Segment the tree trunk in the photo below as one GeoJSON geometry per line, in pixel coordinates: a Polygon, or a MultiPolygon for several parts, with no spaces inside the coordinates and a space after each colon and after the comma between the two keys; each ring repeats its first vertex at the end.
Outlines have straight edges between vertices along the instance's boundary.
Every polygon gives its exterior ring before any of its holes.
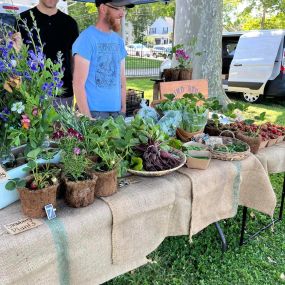
{"type": "Polygon", "coordinates": [[[263,30],[265,25],[266,13],[266,9],[267,8],[263,7],[262,17],[261,22],[261,27],[260,25],[261,30],[263,30]]]}
{"type": "Polygon", "coordinates": [[[222,71],[222,27],[222,16],[223,0],[176,0],[176,9],[175,24],[174,39],[175,45],[181,43],[185,45],[189,44],[190,39],[194,36],[197,37],[196,52],[202,52],[202,56],[194,56],[193,61],[193,78],[198,79],[203,78],[208,79],[209,85],[209,97],[218,97],[221,103],[225,105],[230,102],[222,87],[221,75],[222,71]]]}

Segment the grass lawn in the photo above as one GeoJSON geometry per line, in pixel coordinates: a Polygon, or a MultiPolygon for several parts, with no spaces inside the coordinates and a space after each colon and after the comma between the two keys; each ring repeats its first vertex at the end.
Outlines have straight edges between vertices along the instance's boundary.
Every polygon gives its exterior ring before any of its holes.
{"type": "Polygon", "coordinates": [[[159,68],[162,62],[162,60],[155,59],[151,59],[144,57],[127,56],[126,61],[126,69],[132,69],[137,68],[141,69],[150,68],[159,68]]]}
{"type": "MultiPolygon", "coordinates": [[[[189,243],[188,236],[174,237],[169,237],[160,245],[158,249],[149,255],[152,262],[136,270],[118,277],[104,284],[109,285],[127,285],[131,284],[142,285],[215,285],[272,285],[285,284],[285,219],[282,223],[278,223],[271,229],[269,229],[253,240],[248,244],[241,247],[238,246],[242,212],[240,208],[235,218],[229,219],[221,222],[230,249],[223,255],[220,246],[220,241],[214,225],[211,225],[204,230],[193,237],[193,243],[189,243]]],[[[267,120],[285,125],[285,121],[284,102],[273,103],[275,99],[265,101],[265,104],[259,104],[250,106],[247,116],[252,116],[263,111],[267,112],[267,120]]],[[[252,211],[248,223],[248,232],[253,232],[271,220],[265,215],[252,211]]],[[[148,95],[153,84],[149,84],[148,79],[141,80],[128,80],[128,86],[142,90],[146,90],[148,95]]],[[[283,174],[272,174],[270,177],[278,198],[282,190],[283,174]]]]}
{"type": "Polygon", "coordinates": [[[135,89],[144,91],[144,95],[145,99],[150,99],[152,102],[153,92],[153,84],[154,82],[149,79],[151,78],[127,78],[127,88],[135,89]]]}

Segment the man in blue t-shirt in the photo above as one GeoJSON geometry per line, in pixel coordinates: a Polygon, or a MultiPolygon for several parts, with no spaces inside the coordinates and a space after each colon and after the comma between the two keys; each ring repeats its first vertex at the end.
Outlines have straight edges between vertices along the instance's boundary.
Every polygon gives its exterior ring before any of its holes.
{"type": "Polygon", "coordinates": [[[120,114],[126,112],[126,82],[124,70],[123,60],[127,55],[123,40],[117,33],[120,29],[120,23],[125,11],[125,4],[129,1],[112,0],[96,0],[96,4],[99,14],[97,23],[83,31],[73,45],[72,51],[74,58],[74,64],[73,87],[78,107],[81,113],[94,118],[105,118],[111,116],[115,117],[120,114]]]}

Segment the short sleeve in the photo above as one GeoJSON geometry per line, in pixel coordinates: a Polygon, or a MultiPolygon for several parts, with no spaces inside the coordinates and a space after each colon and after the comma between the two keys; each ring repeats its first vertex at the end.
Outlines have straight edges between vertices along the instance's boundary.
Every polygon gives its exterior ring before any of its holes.
{"type": "Polygon", "coordinates": [[[120,60],[123,60],[127,55],[127,53],[124,42],[120,37],[120,60]]]}
{"type": "Polygon", "coordinates": [[[77,54],[81,56],[87,60],[90,61],[92,56],[93,50],[91,43],[88,37],[88,32],[87,34],[84,30],[79,36],[74,43],[72,47],[72,55],[74,56],[77,54]]]}

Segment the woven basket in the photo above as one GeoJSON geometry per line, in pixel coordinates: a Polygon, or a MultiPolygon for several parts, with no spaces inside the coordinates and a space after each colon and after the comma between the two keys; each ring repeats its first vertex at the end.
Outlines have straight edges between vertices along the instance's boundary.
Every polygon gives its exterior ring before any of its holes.
{"type": "MultiPolygon", "coordinates": [[[[22,210],[25,215],[31,218],[42,218],[46,216],[46,213],[44,207],[45,205],[52,204],[55,208],[56,204],[56,197],[58,185],[53,185],[51,186],[37,190],[31,190],[27,188],[22,188],[18,189],[19,195],[20,197],[22,210]]],[[[31,178],[26,181],[31,181],[31,178]]]]}
{"type": "Polygon", "coordinates": [[[95,174],[98,178],[95,189],[95,196],[100,197],[105,197],[110,196],[115,193],[117,192],[117,170],[115,169],[111,171],[101,172],[98,171],[94,172],[95,174]]]}
{"type": "Polygon", "coordinates": [[[260,149],[260,145],[262,141],[262,140],[261,136],[256,137],[252,137],[248,136],[245,134],[241,132],[239,132],[236,134],[236,138],[246,143],[250,146],[250,149],[253,154],[257,154],[259,149],[260,149]]]}
{"type": "MultiPolygon", "coordinates": [[[[242,160],[246,158],[250,155],[250,148],[248,144],[238,139],[236,139],[234,133],[231,132],[232,131],[227,131],[232,133],[233,137],[234,138],[229,137],[221,136],[218,137],[222,138],[222,145],[225,146],[228,144],[237,143],[241,143],[245,145],[246,145],[247,148],[246,151],[242,152],[226,152],[214,150],[212,146],[210,149],[210,150],[212,154],[212,158],[221,160],[226,161],[237,161],[242,160]]],[[[222,134],[222,133],[226,131],[220,133],[222,134]]]]}
{"type": "Polygon", "coordinates": [[[199,134],[203,133],[203,130],[202,130],[195,132],[191,133],[184,130],[180,128],[177,128],[176,131],[176,135],[181,141],[186,142],[190,141],[194,136],[199,134]]]}
{"type": "Polygon", "coordinates": [[[79,181],[75,182],[66,180],[64,181],[65,189],[65,200],[67,204],[71,207],[77,208],[81,207],[85,207],[93,203],[95,199],[95,189],[97,178],[97,176],[92,174],[92,179],[81,181],[79,181]]]}
{"type": "Polygon", "coordinates": [[[128,172],[132,174],[140,176],[153,177],[158,177],[163,176],[170,173],[175,171],[182,167],[186,162],[186,157],[184,153],[178,150],[174,149],[170,152],[180,157],[181,159],[181,163],[176,167],[171,169],[160,171],[137,171],[132,169],[128,169],[128,172]]]}

